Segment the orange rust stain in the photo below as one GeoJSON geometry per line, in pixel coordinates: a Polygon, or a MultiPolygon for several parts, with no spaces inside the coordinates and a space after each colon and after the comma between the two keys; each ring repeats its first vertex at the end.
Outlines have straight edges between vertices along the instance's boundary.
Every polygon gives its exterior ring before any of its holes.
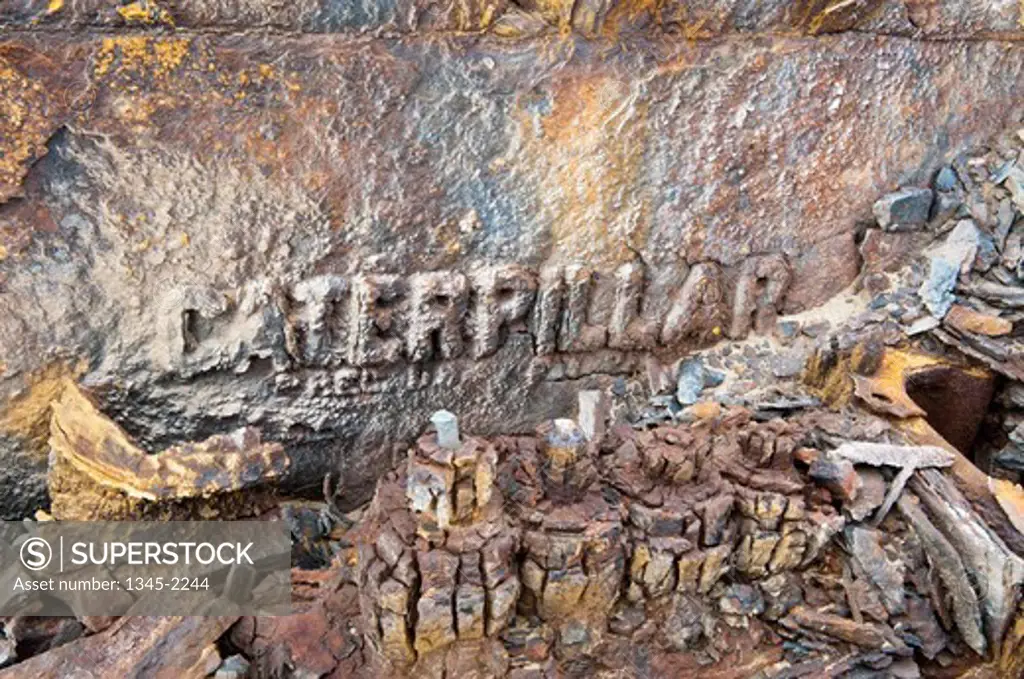
{"type": "Polygon", "coordinates": [[[660,15],[662,0],[624,0],[614,5],[608,13],[602,30],[606,37],[614,37],[638,19],[646,15],[656,18],[660,15]]]}
{"type": "Polygon", "coordinates": [[[634,96],[629,83],[608,76],[600,75],[562,80],[553,90],[551,112],[538,118],[540,135],[527,114],[524,124],[528,153],[542,169],[546,179],[538,198],[550,215],[556,252],[595,265],[602,259],[607,265],[629,260],[633,256],[629,248],[643,246],[647,219],[642,205],[639,212],[630,209],[637,199],[632,190],[638,183],[645,142],[644,124],[649,106],[634,96]]]}

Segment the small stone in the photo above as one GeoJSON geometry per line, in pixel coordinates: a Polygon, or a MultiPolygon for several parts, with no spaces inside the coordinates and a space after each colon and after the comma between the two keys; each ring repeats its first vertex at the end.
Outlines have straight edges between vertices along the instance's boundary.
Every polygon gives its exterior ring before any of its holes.
{"type": "Polygon", "coordinates": [[[936,195],[931,214],[931,219],[933,223],[940,227],[950,219],[959,216],[967,216],[959,214],[964,206],[962,192],[958,190],[947,192],[940,192],[936,195]]]}
{"type": "Polygon", "coordinates": [[[934,184],[936,191],[946,192],[954,190],[957,186],[958,180],[955,170],[950,166],[944,166],[939,171],[936,176],[934,184]]]}
{"type": "Polygon", "coordinates": [[[909,231],[921,228],[929,219],[933,198],[933,192],[929,189],[911,187],[902,189],[883,197],[873,205],[873,212],[880,227],[887,231],[909,231]]]}
{"type": "Polygon", "coordinates": [[[724,595],[719,600],[719,610],[723,613],[731,615],[757,616],[765,611],[765,603],[761,593],[757,588],[747,584],[733,584],[726,587],[724,595]]]}
{"type": "Polygon", "coordinates": [[[969,273],[972,269],[979,252],[983,247],[983,242],[987,237],[978,227],[974,221],[969,219],[964,219],[959,221],[940,249],[941,256],[959,266],[960,273],[965,274],[969,273]]]}
{"type": "Polygon", "coordinates": [[[989,182],[996,184],[1002,184],[1009,176],[1010,172],[1014,166],[1013,161],[1007,161],[1000,166],[988,179],[989,182]]]}
{"type": "Polygon", "coordinates": [[[1024,384],[1018,383],[1011,383],[1006,386],[1000,397],[1000,401],[1007,406],[1024,409],[1024,384]]]}
{"type": "Polygon", "coordinates": [[[891,615],[898,615],[905,612],[904,593],[904,568],[902,563],[889,561],[881,544],[881,535],[879,531],[861,526],[848,526],[845,532],[846,541],[858,570],[876,586],[886,609],[891,615]]]}
{"type": "Polygon", "coordinates": [[[1024,212],[1024,170],[1014,165],[1008,172],[1004,183],[1007,189],[1010,191],[1011,197],[1018,211],[1024,212]]]}
{"type": "Polygon", "coordinates": [[[803,594],[799,577],[790,571],[773,575],[763,580],[759,584],[764,597],[765,605],[764,617],[769,620],[777,620],[787,614],[789,610],[803,601],[803,594]]]}
{"type": "Polygon", "coordinates": [[[808,337],[815,339],[827,333],[831,327],[830,321],[824,321],[814,322],[816,323],[806,324],[801,328],[801,332],[808,337]]]}
{"type": "Polygon", "coordinates": [[[901,658],[893,662],[887,669],[889,675],[896,679],[920,679],[921,675],[921,670],[917,663],[911,658],[901,658]]]}
{"type": "Polygon", "coordinates": [[[982,272],[987,272],[999,261],[1000,255],[996,247],[995,241],[988,233],[978,230],[978,249],[973,264],[973,269],[982,272]]]}
{"type": "Polygon", "coordinates": [[[703,363],[699,358],[684,360],[680,366],[677,383],[676,396],[677,401],[684,406],[691,405],[697,402],[701,392],[705,386],[705,371],[703,363]]]}
{"type": "Polygon", "coordinates": [[[909,336],[915,336],[933,330],[941,325],[941,321],[938,319],[931,316],[924,316],[916,320],[907,328],[906,333],[909,336]]]}
{"type": "Polygon", "coordinates": [[[223,661],[214,674],[214,679],[244,679],[249,676],[250,664],[248,660],[240,654],[236,654],[228,657],[223,661]]]}
{"type": "Polygon", "coordinates": [[[928,276],[918,290],[920,296],[928,311],[936,318],[943,318],[956,299],[953,293],[959,274],[959,264],[937,256],[930,259],[928,276]]]}
{"type": "Polygon", "coordinates": [[[1008,443],[993,459],[994,463],[1007,469],[1018,471],[1024,471],[1024,424],[1019,424],[1008,436],[1008,443]]]}
{"type": "Polygon", "coordinates": [[[641,626],[646,621],[646,616],[643,605],[628,605],[623,607],[614,614],[609,622],[609,629],[616,634],[626,635],[630,634],[641,626]]]}
{"type": "Polygon", "coordinates": [[[715,401],[705,401],[694,404],[684,411],[697,420],[715,420],[721,413],[721,405],[715,401]]]}
{"type": "Polygon", "coordinates": [[[1001,201],[997,210],[996,224],[993,236],[996,249],[1002,250],[1014,222],[1014,211],[1010,200],[1008,198],[1001,201]]]}
{"type": "Polygon", "coordinates": [[[1013,329],[1013,325],[1009,320],[975,311],[967,307],[953,304],[944,319],[946,324],[960,331],[995,337],[1009,334],[1013,329]]]}
{"type": "Polygon", "coordinates": [[[772,372],[775,377],[782,378],[790,378],[799,375],[803,369],[805,362],[805,355],[801,352],[790,352],[775,357],[772,361],[772,372]]]}
{"type": "Polygon", "coordinates": [[[794,321],[778,321],[775,327],[775,331],[776,335],[783,344],[789,344],[799,334],[800,326],[798,322],[794,321]]]}
{"type": "Polygon", "coordinates": [[[845,502],[850,502],[854,500],[862,482],[854,466],[850,461],[843,459],[836,460],[822,456],[812,462],[809,468],[809,476],[845,502]]]}
{"type": "Polygon", "coordinates": [[[378,535],[376,543],[376,553],[390,566],[394,566],[402,555],[405,546],[397,535],[391,530],[385,529],[378,535]]]}
{"type": "Polygon", "coordinates": [[[858,471],[861,487],[855,500],[844,507],[850,517],[857,521],[863,521],[876,509],[883,504],[887,490],[887,483],[879,470],[870,468],[863,468],[858,471]]]}

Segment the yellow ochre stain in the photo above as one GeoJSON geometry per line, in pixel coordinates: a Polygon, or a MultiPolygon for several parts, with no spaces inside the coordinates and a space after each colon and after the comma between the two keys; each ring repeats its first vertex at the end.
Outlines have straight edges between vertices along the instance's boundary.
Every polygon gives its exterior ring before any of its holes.
{"type": "Polygon", "coordinates": [[[185,38],[157,38],[141,36],[122,37],[104,38],[94,59],[94,75],[101,76],[111,73],[116,63],[117,71],[136,75],[149,74],[155,77],[166,76],[182,66],[188,56],[192,40],[185,38]]]}
{"type": "Polygon", "coordinates": [[[60,11],[63,8],[64,4],[63,0],[49,0],[47,8],[47,14],[53,14],[60,11]]]}
{"type": "Polygon", "coordinates": [[[76,364],[56,363],[43,368],[29,378],[27,388],[22,394],[14,398],[0,410],[0,432],[25,439],[44,450],[49,431],[50,409],[52,403],[59,399],[69,379],[75,379],[85,372],[87,365],[82,361],[76,364]]]}
{"type": "Polygon", "coordinates": [[[149,0],[140,0],[123,6],[117,7],[118,14],[128,23],[138,23],[149,24],[164,23],[173,26],[174,24],[170,14],[165,10],[159,7],[156,3],[149,0]]]}

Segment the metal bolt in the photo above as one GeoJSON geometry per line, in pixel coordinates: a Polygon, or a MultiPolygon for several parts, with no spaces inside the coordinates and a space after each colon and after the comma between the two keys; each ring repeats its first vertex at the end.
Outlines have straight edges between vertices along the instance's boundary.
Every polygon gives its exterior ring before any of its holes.
{"type": "Polygon", "coordinates": [[[436,430],[437,439],[437,443],[440,447],[448,449],[456,449],[460,447],[460,437],[457,417],[452,413],[446,410],[439,410],[434,413],[430,419],[436,430]]]}
{"type": "Polygon", "coordinates": [[[578,415],[579,425],[587,439],[591,441],[598,440],[604,436],[606,429],[606,421],[608,414],[607,400],[603,391],[597,390],[579,391],[578,398],[578,415]]]}

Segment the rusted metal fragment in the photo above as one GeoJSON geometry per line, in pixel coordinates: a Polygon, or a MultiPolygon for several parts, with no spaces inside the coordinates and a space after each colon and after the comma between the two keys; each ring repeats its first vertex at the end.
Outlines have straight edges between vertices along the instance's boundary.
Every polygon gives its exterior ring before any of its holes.
{"type": "Polygon", "coordinates": [[[883,466],[924,468],[933,467],[947,467],[953,464],[954,456],[945,449],[934,446],[905,446],[867,442],[845,442],[833,451],[832,454],[858,464],[865,464],[873,466],[883,466]]]}
{"type": "Polygon", "coordinates": [[[3,679],[48,679],[52,677],[76,676],[86,668],[93,676],[135,678],[177,679],[206,677],[216,668],[218,657],[211,645],[236,621],[237,617],[132,617],[123,619],[103,632],[65,645],[1,671],[3,679]]]}
{"type": "Polygon", "coordinates": [[[1019,351],[1008,352],[1006,348],[986,338],[980,336],[954,332],[937,328],[931,332],[937,338],[944,343],[955,348],[964,354],[980,361],[996,372],[1019,381],[1024,381],[1024,360],[1019,351]]]}
{"type": "Polygon", "coordinates": [[[922,471],[909,485],[937,527],[956,549],[971,575],[971,583],[978,592],[983,615],[984,627],[989,644],[994,648],[998,647],[1015,613],[1019,593],[1024,581],[1024,560],[1009,550],[1005,544],[977,514],[951,481],[942,474],[934,470],[922,471]]]}
{"type": "Polygon", "coordinates": [[[897,502],[900,511],[917,534],[951,601],[954,620],[966,644],[982,657],[987,653],[988,644],[983,628],[981,608],[977,593],[971,584],[970,576],[957,550],[935,526],[917,503],[917,499],[905,493],[897,502]]]}
{"type": "Polygon", "coordinates": [[[899,655],[910,655],[912,651],[892,630],[885,626],[868,623],[861,623],[836,615],[815,610],[802,604],[793,608],[783,623],[826,635],[868,649],[878,650],[899,655]]]}
{"type": "Polygon", "coordinates": [[[279,443],[261,443],[258,431],[250,428],[239,430],[231,435],[217,435],[200,443],[186,443],[151,455],[138,448],[119,426],[100,412],[92,401],[74,384],[69,384],[53,408],[50,443],[51,451],[50,489],[54,518],[68,520],[188,516],[193,512],[204,513],[203,504],[209,502],[205,513],[243,515],[269,500],[258,493],[245,492],[280,478],[288,468],[289,460],[279,443]]]}
{"type": "MultiPolygon", "coordinates": [[[[993,488],[994,480],[980,470],[921,416],[893,417],[897,427],[912,443],[943,448],[955,456],[951,471],[960,490],[966,495],[983,519],[1016,554],[1024,556],[1024,535],[1015,526],[1020,524],[1020,512],[1012,501],[997,501],[993,488]]],[[[897,403],[914,403],[906,392],[906,387],[916,374],[926,374],[937,369],[958,369],[980,377],[978,368],[958,367],[932,356],[918,352],[886,349],[876,371],[867,381],[873,393],[884,393],[887,399],[897,403]]],[[[820,390],[827,401],[837,405],[847,402],[853,395],[853,373],[850,353],[825,350],[817,353],[811,359],[806,376],[808,382],[820,390]]]]}
{"type": "Polygon", "coordinates": [[[954,462],[956,457],[944,449],[933,446],[900,446],[862,442],[849,442],[843,444],[832,453],[836,456],[860,464],[867,464],[873,466],[891,466],[900,468],[899,472],[893,480],[881,506],[872,520],[873,525],[879,525],[900,496],[907,483],[916,470],[932,467],[950,467],[954,462]]]}
{"type": "Polygon", "coordinates": [[[995,337],[1007,335],[1012,331],[1013,325],[1011,321],[994,315],[981,313],[967,307],[959,305],[953,305],[943,320],[947,324],[952,325],[957,331],[975,333],[995,337]]]}

